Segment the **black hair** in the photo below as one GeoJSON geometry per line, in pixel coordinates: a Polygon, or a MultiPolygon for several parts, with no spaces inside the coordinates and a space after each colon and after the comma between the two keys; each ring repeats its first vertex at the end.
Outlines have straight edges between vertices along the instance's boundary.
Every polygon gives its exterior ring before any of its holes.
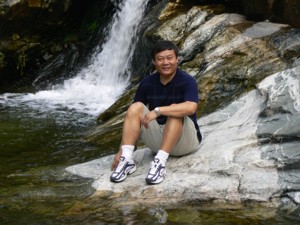
{"type": "Polygon", "coordinates": [[[161,40],[157,42],[152,49],[151,54],[152,59],[155,60],[155,55],[160,52],[162,51],[169,50],[174,50],[176,56],[177,58],[179,54],[179,50],[178,48],[173,42],[166,40],[161,40]]]}

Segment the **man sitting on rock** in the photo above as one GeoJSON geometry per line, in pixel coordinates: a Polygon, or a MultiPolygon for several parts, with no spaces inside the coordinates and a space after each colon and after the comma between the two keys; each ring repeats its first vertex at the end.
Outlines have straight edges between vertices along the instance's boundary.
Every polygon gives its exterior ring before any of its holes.
{"type": "Polygon", "coordinates": [[[156,154],[150,166],[146,179],[147,184],[158,184],[164,180],[166,173],[166,164],[169,154],[175,156],[180,156],[185,155],[197,150],[202,138],[199,127],[197,123],[196,112],[198,101],[198,95],[197,84],[194,78],[188,74],[178,69],[178,49],[175,44],[169,41],[159,41],[152,50],[152,59],[157,72],[145,77],[138,86],[133,103],[128,109],[124,120],[122,138],[120,150],[115,156],[112,165],[113,172],[109,179],[113,182],[119,182],[124,181],[128,174],[132,174],[136,169],[136,165],[133,159],[133,153],[136,143],[139,138],[156,154]]]}

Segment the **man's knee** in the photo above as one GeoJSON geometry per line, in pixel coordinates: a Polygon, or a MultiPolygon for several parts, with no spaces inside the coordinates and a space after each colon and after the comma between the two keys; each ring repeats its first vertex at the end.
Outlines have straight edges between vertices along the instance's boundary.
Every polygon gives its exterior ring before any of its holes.
{"type": "Polygon", "coordinates": [[[134,115],[132,116],[141,115],[143,112],[144,108],[144,104],[140,102],[136,102],[132,104],[131,104],[128,109],[126,113],[126,116],[130,116],[134,115]]]}

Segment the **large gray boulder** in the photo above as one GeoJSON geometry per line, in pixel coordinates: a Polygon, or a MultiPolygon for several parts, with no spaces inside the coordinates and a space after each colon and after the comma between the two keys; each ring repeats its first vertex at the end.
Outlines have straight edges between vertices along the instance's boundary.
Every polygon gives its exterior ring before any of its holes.
{"type": "Polygon", "coordinates": [[[167,166],[167,178],[161,184],[153,186],[146,185],[145,178],[152,156],[151,151],[146,148],[138,149],[134,154],[134,158],[137,163],[138,170],[127,178],[124,182],[116,184],[109,181],[109,177],[111,173],[110,168],[113,156],[109,156],[81,164],[68,167],[67,171],[80,176],[95,179],[92,185],[96,190],[96,196],[107,197],[114,199],[113,204],[130,204],[134,205],[145,204],[173,204],[200,201],[239,203],[250,201],[258,202],[271,206],[278,206],[283,203],[291,207],[300,202],[299,196],[300,192],[298,170],[299,158],[298,153],[299,149],[300,119],[300,110],[299,106],[300,98],[300,66],[295,65],[292,69],[288,69],[270,76],[257,85],[256,89],[249,92],[226,107],[199,119],[198,122],[203,133],[204,139],[198,151],[184,157],[170,157],[167,166]]]}

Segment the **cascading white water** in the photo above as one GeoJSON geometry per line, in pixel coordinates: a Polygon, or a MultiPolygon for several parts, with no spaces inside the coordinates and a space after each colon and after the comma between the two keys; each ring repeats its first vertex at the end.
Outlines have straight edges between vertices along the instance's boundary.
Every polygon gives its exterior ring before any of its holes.
{"type": "Polygon", "coordinates": [[[110,27],[110,31],[104,43],[101,47],[102,51],[94,54],[88,67],[82,69],[74,78],[67,80],[58,88],[51,90],[46,90],[28,94],[16,94],[6,93],[0,97],[0,103],[12,106],[21,104],[25,104],[31,107],[44,111],[66,108],[73,111],[89,114],[94,116],[108,108],[124,90],[128,85],[130,77],[130,63],[135,47],[137,29],[147,2],[149,0],[124,0],[118,5],[118,10],[113,18],[110,27]]]}

